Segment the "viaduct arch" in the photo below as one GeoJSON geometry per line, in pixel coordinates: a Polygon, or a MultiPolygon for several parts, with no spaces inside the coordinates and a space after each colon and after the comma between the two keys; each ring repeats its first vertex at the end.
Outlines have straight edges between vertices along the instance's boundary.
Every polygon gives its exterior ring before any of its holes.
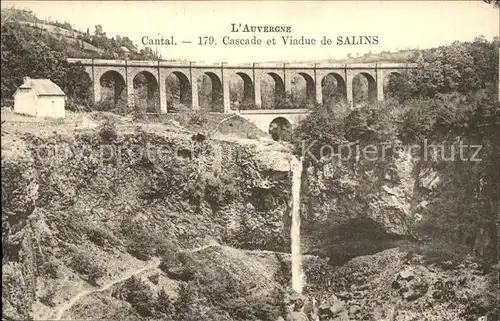
{"type": "Polygon", "coordinates": [[[164,80],[165,84],[166,96],[166,104],[167,112],[174,112],[182,109],[192,105],[192,100],[191,85],[189,77],[181,70],[172,70],[170,73],[166,74],[164,80]]]}

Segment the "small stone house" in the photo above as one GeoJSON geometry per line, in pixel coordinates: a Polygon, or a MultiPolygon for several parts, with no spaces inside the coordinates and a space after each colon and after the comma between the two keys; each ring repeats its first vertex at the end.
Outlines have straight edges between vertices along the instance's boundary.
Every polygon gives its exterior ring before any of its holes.
{"type": "Polygon", "coordinates": [[[122,56],[126,59],[128,59],[130,55],[130,51],[127,47],[123,46],[120,49],[122,56]]]}
{"type": "Polygon", "coordinates": [[[27,115],[42,117],[65,118],[65,100],[66,96],[60,87],[48,79],[32,79],[28,77],[24,77],[24,82],[17,90],[14,95],[14,112],[27,115]]]}

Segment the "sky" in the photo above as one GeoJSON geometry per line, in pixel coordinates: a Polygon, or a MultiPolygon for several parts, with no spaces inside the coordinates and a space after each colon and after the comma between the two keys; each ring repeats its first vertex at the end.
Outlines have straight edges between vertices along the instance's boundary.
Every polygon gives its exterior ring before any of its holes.
{"type": "Polygon", "coordinates": [[[481,1],[471,1],[306,1],[234,1],[211,2],[149,1],[56,1],[52,2],[38,1],[2,1],[2,6],[13,6],[19,9],[30,8],[39,18],[70,22],[75,29],[93,32],[95,25],[100,24],[110,38],[116,35],[127,36],[141,48],[142,37],[157,38],[173,38],[177,46],[150,46],[161,54],[163,59],[180,59],[194,61],[223,62],[243,62],[319,60],[344,58],[349,52],[354,56],[369,52],[376,53],[381,51],[414,48],[428,48],[449,44],[455,41],[470,41],[481,34],[490,40],[499,35],[499,24],[500,10],[481,1]],[[231,23],[254,25],[291,26],[291,33],[231,33],[231,23]],[[336,40],[338,36],[378,36],[378,44],[346,45],[337,45],[336,40]],[[250,38],[254,35],[263,40],[263,46],[231,46],[222,44],[223,37],[250,38]],[[281,36],[316,38],[317,44],[310,46],[287,46],[282,43],[281,36]],[[212,36],[217,45],[198,45],[199,37],[212,36]],[[333,40],[333,45],[321,45],[320,40],[324,37],[333,40]],[[276,37],[277,45],[267,45],[266,40],[276,37]],[[188,45],[181,41],[192,41],[188,45]]]}

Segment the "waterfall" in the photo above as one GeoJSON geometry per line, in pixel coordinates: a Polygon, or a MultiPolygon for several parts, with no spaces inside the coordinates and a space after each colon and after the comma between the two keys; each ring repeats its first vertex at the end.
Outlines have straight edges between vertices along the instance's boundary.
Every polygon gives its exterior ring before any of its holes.
{"type": "Polygon", "coordinates": [[[298,293],[302,292],[304,279],[302,267],[300,232],[300,197],[301,185],[302,163],[302,159],[298,159],[294,157],[290,164],[292,175],[292,209],[291,214],[292,218],[291,229],[291,247],[292,279],[292,289],[298,293]]]}

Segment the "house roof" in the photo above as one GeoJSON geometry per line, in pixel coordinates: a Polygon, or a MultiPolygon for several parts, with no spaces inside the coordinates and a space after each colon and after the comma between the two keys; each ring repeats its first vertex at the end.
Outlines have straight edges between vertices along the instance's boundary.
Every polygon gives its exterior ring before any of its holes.
{"type": "Polygon", "coordinates": [[[35,79],[27,78],[24,82],[19,88],[24,89],[32,89],[40,96],[65,96],[65,94],[59,86],[54,83],[49,79],[35,79]]]}
{"type": "Polygon", "coordinates": [[[123,46],[121,48],[122,51],[128,53],[126,52],[130,52],[130,51],[127,47],[123,46]]]}

